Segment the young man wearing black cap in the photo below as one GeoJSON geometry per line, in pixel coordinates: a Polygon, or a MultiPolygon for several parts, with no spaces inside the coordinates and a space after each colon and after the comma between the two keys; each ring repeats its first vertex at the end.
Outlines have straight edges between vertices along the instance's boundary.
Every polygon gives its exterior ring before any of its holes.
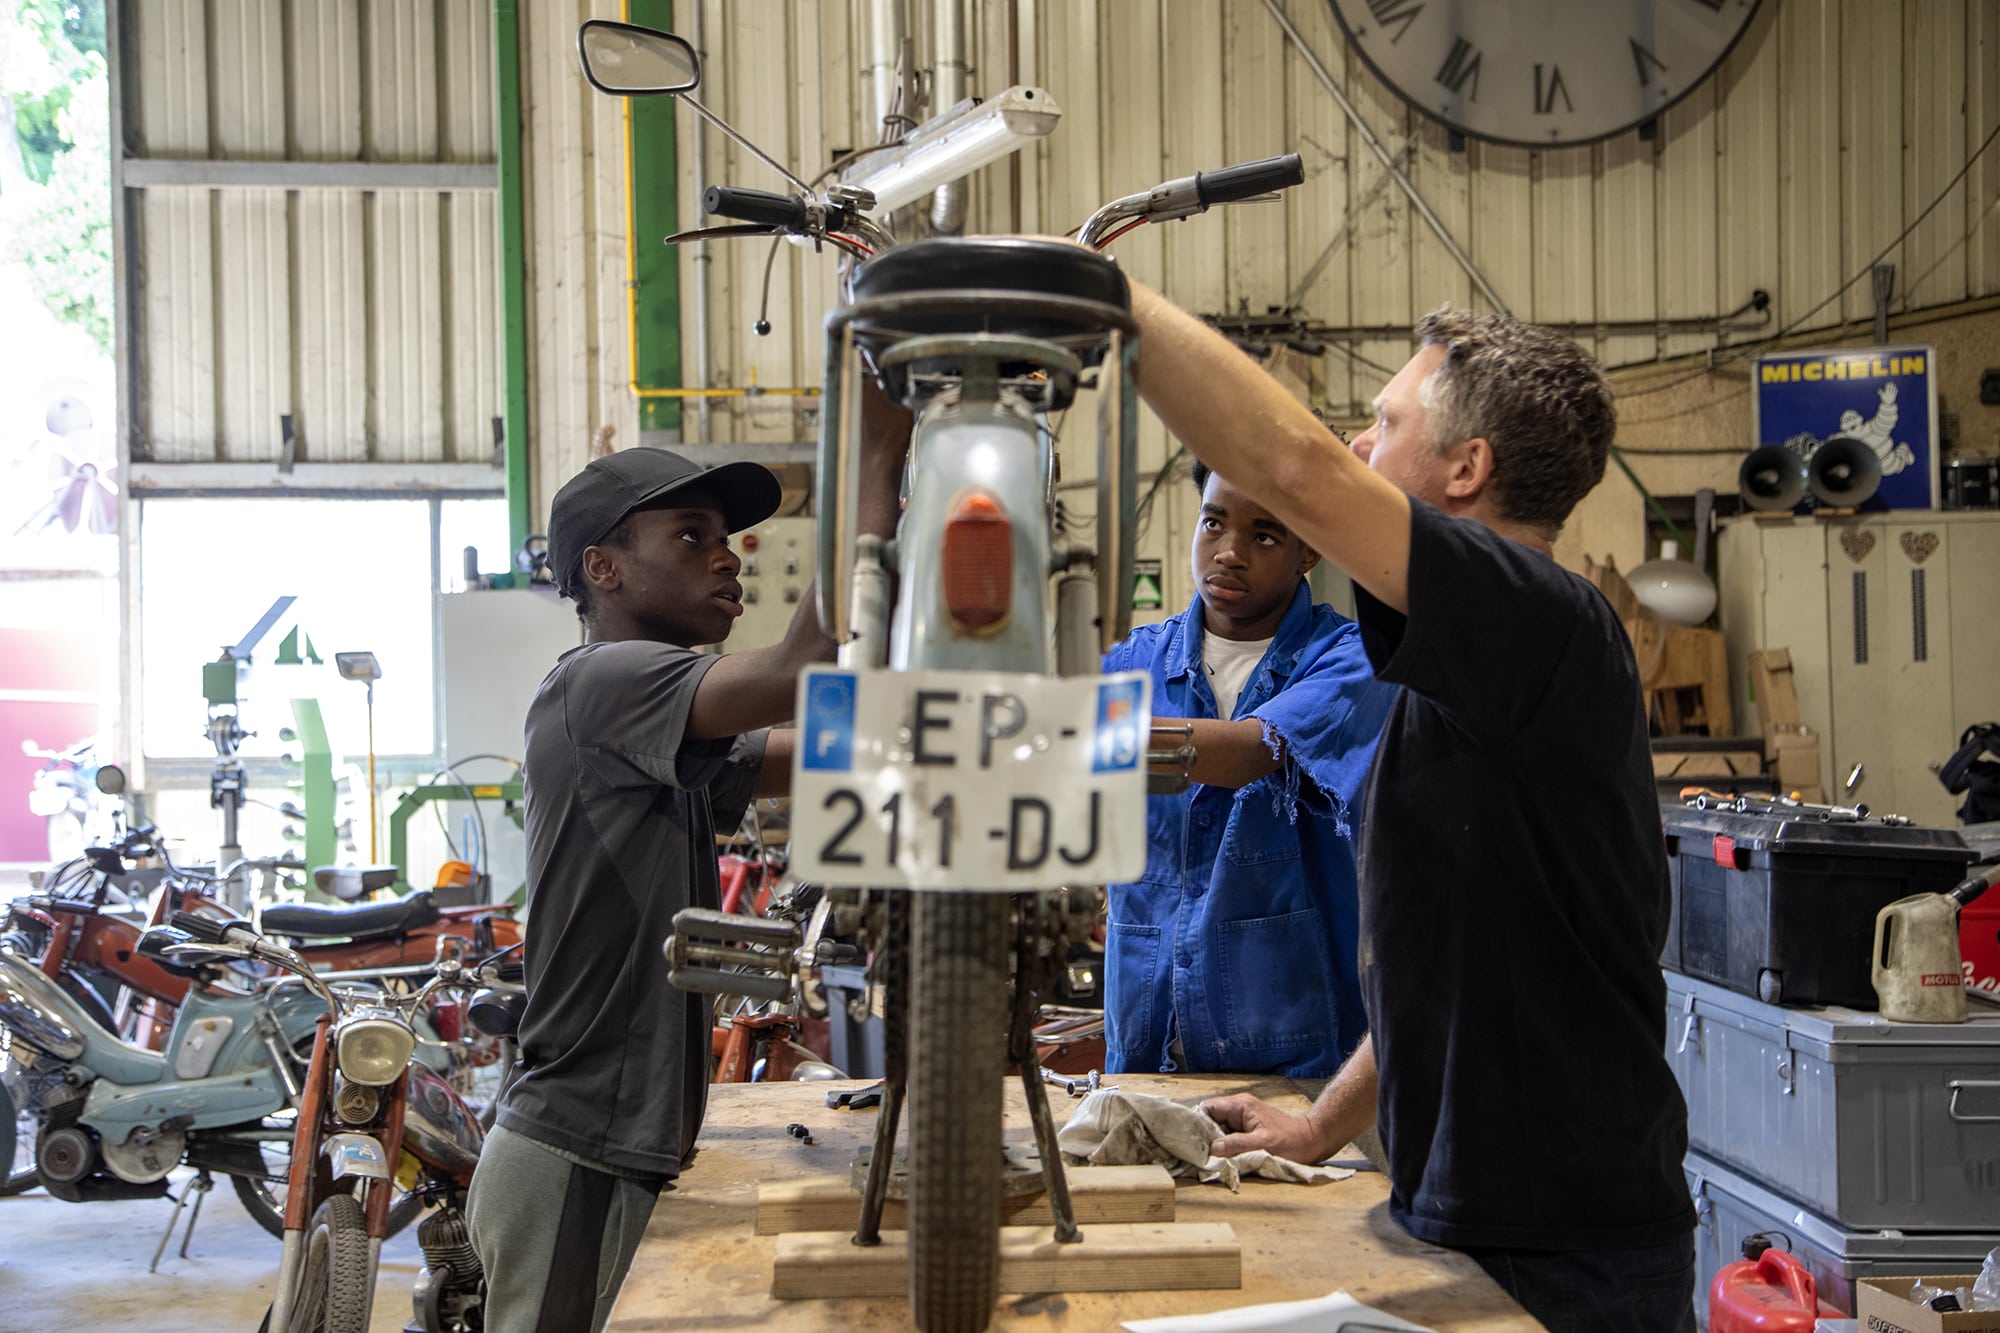
{"type": "MultiPolygon", "coordinates": [[[[766,467],[741,461],[706,470],[668,450],[639,447],[594,460],[559,490],[551,507],[549,558],[561,593],[576,600],[586,643],[559,658],[527,714],[524,778],[530,919],[519,1073],[504,1095],[470,1192],[469,1225],[488,1280],[484,1327],[490,1332],[602,1329],[657,1197],[691,1154],[705,1106],[709,1059],[710,1003],[670,986],[662,946],[680,907],[718,905],[715,829],[733,827],[752,796],[782,794],[790,782],[791,733],[762,730],[791,716],[799,668],[834,657],[808,597],[779,644],[727,656],[694,652],[693,645],[722,643],[742,609],[739,563],[728,535],[766,519],[779,507],[780,483],[766,467]]],[[[871,392],[864,414],[862,530],[890,535],[908,419],[871,392]]]]}

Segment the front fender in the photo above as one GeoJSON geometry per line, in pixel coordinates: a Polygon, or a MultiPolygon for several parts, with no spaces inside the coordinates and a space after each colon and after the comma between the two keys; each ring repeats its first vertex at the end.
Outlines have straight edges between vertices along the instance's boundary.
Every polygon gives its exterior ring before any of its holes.
{"type": "Polygon", "coordinates": [[[10,951],[0,950],[0,1024],[31,1046],[65,1061],[82,1057],[93,1024],[77,1003],[62,991],[35,966],[10,951]]]}

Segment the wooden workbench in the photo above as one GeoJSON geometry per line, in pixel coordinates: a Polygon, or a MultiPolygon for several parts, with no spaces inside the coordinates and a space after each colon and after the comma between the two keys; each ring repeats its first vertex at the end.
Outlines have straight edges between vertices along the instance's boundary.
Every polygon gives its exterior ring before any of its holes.
{"type": "MultiPolygon", "coordinates": [[[[696,1157],[674,1187],[662,1195],[608,1325],[614,1331],[774,1327],[850,1332],[909,1328],[908,1306],[900,1300],[775,1300],[769,1295],[776,1237],[754,1235],[758,1181],[842,1172],[873,1133],[876,1111],[832,1111],[823,1104],[826,1090],[865,1085],[857,1083],[715,1085],[696,1157]],[[808,1127],[816,1142],[808,1147],[785,1132],[794,1121],[808,1127]]],[[[1110,1330],[1124,1319],[1313,1298],[1342,1287],[1364,1302],[1445,1333],[1493,1333],[1540,1328],[1468,1258],[1412,1239],[1387,1216],[1387,1181],[1366,1170],[1343,1182],[1313,1187],[1249,1179],[1235,1196],[1219,1185],[1182,1184],[1176,1192],[1177,1221],[1230,1223],[1241,1245],[1242,1289],[1002,1296],[993,1329],[1110,1330]]],[[[1118,1076],[1119,1086],[1188,1102],[1242,1090],[1302,1110],[1307,1100],[1291,1081],[1266,1078],[1118,1076]]],[[[1017,1081],[1008,1081],[1008,1141],[1033,1141],[1017,1081]]],[[[1051,1109],[1060,1128],[1075,1102],[1052,1088],[1051,1109]]]]}

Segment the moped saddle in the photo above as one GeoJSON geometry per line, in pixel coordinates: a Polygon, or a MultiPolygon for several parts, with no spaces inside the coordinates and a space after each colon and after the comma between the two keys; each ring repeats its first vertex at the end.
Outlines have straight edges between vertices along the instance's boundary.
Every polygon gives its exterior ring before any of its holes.
{"type": "Polygon", "coordinates": [[[439,921],[441,914],[429,890],[419,890],[397,901],[349,906],[288,905],[269,908],[262,913],[261,924],[264,933],[296,938],[351,938],[360,939],[407,934],[439,921]]]}
{"type": "Polygon", "coordinates": [[[1077,246],[1021,237],[935,238],[891,249],[866,262],[853,274],[853,302],[899,296],[928,298],[907,311],[884,317],[883,322],[907,333],[984,332],[1050,340],[1106,331],[1130,311],[1130,288],[1122,271],[1108,258],[1077,246]],[[948,298],[953,291],[1055,299],[1038,307],[1031,299],[1019,309],[1001,309],[976,296],[957,307],[948,298]]]}

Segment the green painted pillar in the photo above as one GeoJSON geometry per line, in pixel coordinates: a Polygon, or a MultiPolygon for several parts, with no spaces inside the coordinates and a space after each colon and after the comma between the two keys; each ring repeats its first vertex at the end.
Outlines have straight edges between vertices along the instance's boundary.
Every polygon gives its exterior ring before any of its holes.
{"type": "Polygon", "coordinates": [[[503,346],[505,480],[511,551],[519,551],[532,529],[529,454],[525,232],[522,184],[520,31],[517,0],[495,0],[496,100],[503,346]]]}

